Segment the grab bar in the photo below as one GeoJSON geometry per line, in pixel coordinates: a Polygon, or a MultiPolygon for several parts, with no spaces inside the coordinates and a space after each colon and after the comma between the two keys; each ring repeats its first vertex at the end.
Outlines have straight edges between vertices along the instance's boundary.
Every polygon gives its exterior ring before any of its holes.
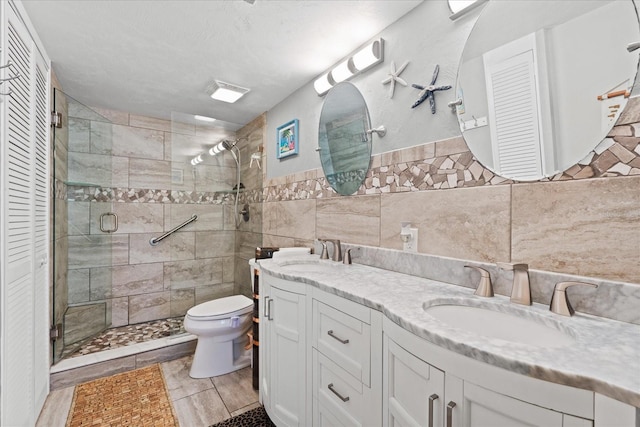
{"type": "Polygon", "coordinates": [[[177,231],[181,229],[192,222],[196,221],[198,217],[194,214],[193,216],[181,224],[177,226],[171,230],[156,238],[152,238],[149,242],[151,246],[155,246],[161,241],[170,235],[177,231]]]}

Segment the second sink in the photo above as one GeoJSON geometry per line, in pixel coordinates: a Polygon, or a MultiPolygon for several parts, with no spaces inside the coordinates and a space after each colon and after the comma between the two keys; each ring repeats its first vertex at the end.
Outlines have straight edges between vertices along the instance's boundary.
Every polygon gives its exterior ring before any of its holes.
{"type": "MultiPolygon", "coordinates": [[[[424,306],[425,313],[452,328],[459,329],[487,339],[495,339],[542,348],[555,348],[567,346],[575,342],[575,338],[571,334],[556,327],[544,324],[542,319],[537,319],[529,317],[523,317],[524,313],[517,312],[506,312],[494,310],[488,307],[483,307],[464,304],[446,303],[432,304],[424,306]]],[[[545,322],[554,322],[550,318],[545,322]]]]}

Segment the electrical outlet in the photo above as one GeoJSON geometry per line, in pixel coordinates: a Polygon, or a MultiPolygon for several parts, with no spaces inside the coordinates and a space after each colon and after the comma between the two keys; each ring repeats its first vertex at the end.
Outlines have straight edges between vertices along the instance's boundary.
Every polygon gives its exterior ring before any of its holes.
{"type": "Polygon", "coordinates": [[[410,235],[409,239],[403,242],[403,251],[410,252],[417,252],[418,242],[418,228],[406,228],[402,230],[404,232],[408,231],[410,235]]]}

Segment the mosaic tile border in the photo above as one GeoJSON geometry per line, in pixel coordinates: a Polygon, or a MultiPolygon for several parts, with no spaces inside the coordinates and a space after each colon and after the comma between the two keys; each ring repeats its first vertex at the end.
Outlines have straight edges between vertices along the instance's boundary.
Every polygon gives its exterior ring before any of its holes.
{"type": "MultiPolygon", "coordinates": [[[[58,200],[65,200],[69,202],[107,202],[130,203],[152,203],[175,204],[227,204],[235,202],[236,193],[227,191],[219,192],[203,192],[175,190],[137,189],[133,188],[105,187],[68,185],[63,182],[56,180],[52,183],[54,196],[58,200]]],[[[240,193],[239,203],[258,203],[262,201],[262,190],[246,190],[240,193]]]]}
{"type": "MultiPolygon", "coordinates": [[[[491,185],[512,184],[522,182],[504,178],[483,167],[464,144],[465,149],[460,149],[455,153],[408,161],[393,162],[388,164],[371,168],[356,195],[363,195],[448,189],[491,185]]],[[[582,160],[572,167],[549,178],[542,179],[537,182],[576,180],[593,178],[640,175],[640,137],[636,136],[636,131],[640,132],[640,122],[616,126],[602,142],[582,160]]],[[[321,198],[340,196],[329,185],[324,176],[310,179],[267,186],[263,189],[263,199],[267,202],[321,198]]],[[[425,145],[435,144],[435,153],[448,151],[448,148],[459,145],[462,138],[458,137],[425,145]]],[[[381,155],[390,158],[403,156],[394,154],[413,149],[407,149],[381,155]]]]}

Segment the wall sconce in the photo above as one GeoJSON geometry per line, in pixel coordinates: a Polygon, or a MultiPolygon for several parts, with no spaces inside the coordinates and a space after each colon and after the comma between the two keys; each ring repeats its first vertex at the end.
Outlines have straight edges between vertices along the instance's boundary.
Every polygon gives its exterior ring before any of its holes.
{"type": "Polygon", "coordinates": [[[358,74],[367,70],[375,65],[382,63],[384,59],[383,50],[385,41],[381,38],[370,43],[352,56],[340,63],[331,70],[314,81],[314,88],[318,94],[318,96],[322,96],[327,93],[329,89],[338,83],[349,79],[358,74]]]}

